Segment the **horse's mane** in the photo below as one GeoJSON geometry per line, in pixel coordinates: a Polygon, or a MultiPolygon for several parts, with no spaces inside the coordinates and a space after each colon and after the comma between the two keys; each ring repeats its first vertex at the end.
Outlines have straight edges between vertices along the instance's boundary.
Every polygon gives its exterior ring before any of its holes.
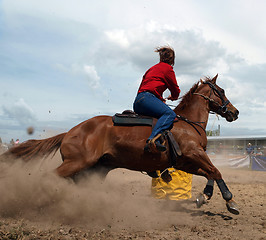
{"type": "MultiPolygon", "coordinates": [[[[187,106],[196,90],[198,88],[200,81],[198,81],[198,82],[194,84],[188,92],[183,96],[181,101],[178,105],[175,110],[178,111],[183,110],[187,106]]],[[[204,79],[202,80],[206,81],[204,82],[211,81],[211,78],[209,77],[204,77],[204,79]]]]}
{"type": "Polygon", "coordinates": [[[198,88],[199,82],[195,83],[189,91],[183,96],[181,101],[178,105],[175,110],[180,111],[178,110],[183,110],[188,104],[193,95],[193,94],[196,90],[198,88]]]}

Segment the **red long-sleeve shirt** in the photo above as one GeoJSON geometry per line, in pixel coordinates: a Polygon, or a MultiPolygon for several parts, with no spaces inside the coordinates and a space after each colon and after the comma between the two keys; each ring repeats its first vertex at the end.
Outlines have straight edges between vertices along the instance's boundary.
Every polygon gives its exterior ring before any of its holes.
{"type": "Polygon", "coordinates": [[[157,97],[162,100],[163,100],[162,94],[166,89],[170,89],[171,95],[173,99],[174,100],[178,99],[179,93],[180,95],[180,90],[176,80],[175,74],[172,66],[166,63],[162,62],[160,62],[149,69],[144,75],[140,86],[138,90],[138,93],[147,91],[152,93],[157,97]]]}

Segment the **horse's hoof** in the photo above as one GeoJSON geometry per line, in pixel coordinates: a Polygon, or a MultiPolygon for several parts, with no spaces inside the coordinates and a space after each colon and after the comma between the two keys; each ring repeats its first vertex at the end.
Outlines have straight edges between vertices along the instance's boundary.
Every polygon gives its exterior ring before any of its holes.
{"type": "Polygon", "coordinates": [[[236,202],[232,200],[230,200],[226,202],[226,205],[229,212],[233,214],[238,215],[239,213],[238,207],[236,202]]]}
{"type": "Polygon", "coordinates": [[[196,200],[196,204],[197,208],[200,208],[203,204],[207,203],[207,198],[204,194],[200,193],[197,197],[196,200]]]}
{"type": "Polygon", "coordinates": [[[147,172],[147,175],[153,178],[158,178],[159,176],[156,171],[151,171],[153,172],[147,172]]]}
{"type": "Polygon", "coordinates": [[[166,171],[164,171],[161,175],[161,177],[163,180],[164,181],[167,183],[170,183],[168,182],[172,181],[172,177],[167,169],[166,171]]]}

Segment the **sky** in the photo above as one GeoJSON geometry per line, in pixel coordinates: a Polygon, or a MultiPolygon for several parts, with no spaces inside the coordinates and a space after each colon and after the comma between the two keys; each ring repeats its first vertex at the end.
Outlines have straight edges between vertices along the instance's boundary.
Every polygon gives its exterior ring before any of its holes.
{"type": "MultiPolygon", "coordinates": [[[[131,108],[143,75],[147,69],[159,61],[158,53],[153,52],[157,46],[171,45],[175,50],[176,56],[174,71],[183,96],[197,81],[206,76],[213,77],[218,73],[217,84],[224,89],[229,100],[240,112],[239,119],[231,123],[220,117],[210,115],[207,130],[215,130],[220,124],[222,136],[237,135],[266,135],[266,25],[265,17],[266,0],[201,0],[167,0],[163,1],[153,0],[101,0],[97,1],[87,0],[0,0],[0,138],[8,143],[11,139],[24,141],[30,138],[42,138],[47,134],[65,132],[81,122],[97,115],[111,115],[131,108]],[[27,135],[26,128],[33,125],[35,131],[33,135],[27,135]]],[[[166,103],[177,105],[178,101],[166,103]]]]}

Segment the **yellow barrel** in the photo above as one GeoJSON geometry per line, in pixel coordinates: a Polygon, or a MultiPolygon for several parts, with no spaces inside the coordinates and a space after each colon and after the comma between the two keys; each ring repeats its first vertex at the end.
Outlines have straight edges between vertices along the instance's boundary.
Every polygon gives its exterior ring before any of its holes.
{"type": "Polygon", "coordinates": [[[152,186],[151,188],[152,196],[159,199],[165,199],[174,200],[187,199],[191,198],[192,178],[193,175],[180,170],[175,170],[174,168],[170,168],[168,169],[172,177],[172,181],[168,183],[167,183],[160,178],[153,178],[152,181],[152,186]]]}

